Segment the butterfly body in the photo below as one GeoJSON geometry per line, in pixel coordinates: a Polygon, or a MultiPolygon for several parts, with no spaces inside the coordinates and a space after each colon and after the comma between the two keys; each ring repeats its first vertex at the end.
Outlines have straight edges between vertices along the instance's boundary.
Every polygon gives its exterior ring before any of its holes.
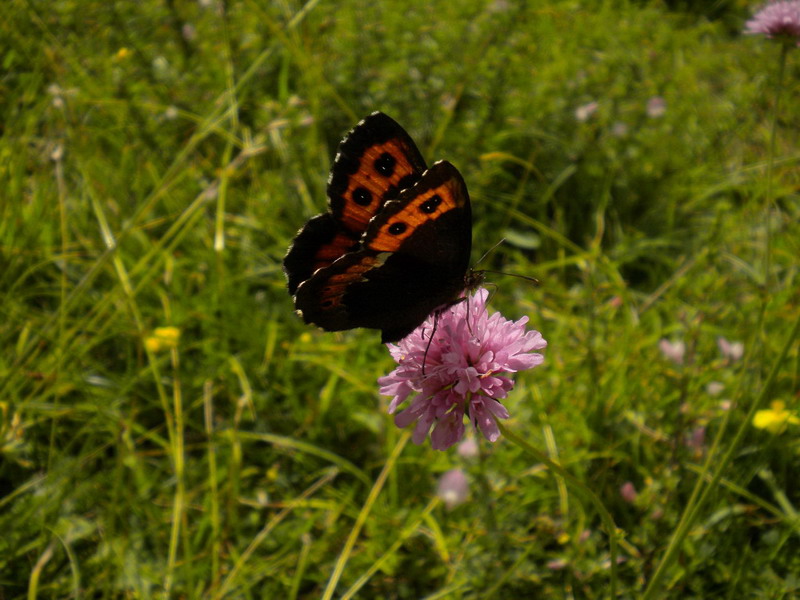
{"type": "Polygon", "coordinates": [[[383,342],[397,341],[415,329],[437,308],[455,302],[473,279],[467,276],[471,246],[471,208],[466,186],[458,170],[446,161],[437,162],[428,170],[411,137],[394,121],[382,113],[373,113],[354,128],[341,144],[331,172],[328,187],[329,211],[311,219],[297,235],[284,260],[289,290],[294,297],[295,307],[305,321],[333,331],[362,327],[381,329],[383,342]]]}

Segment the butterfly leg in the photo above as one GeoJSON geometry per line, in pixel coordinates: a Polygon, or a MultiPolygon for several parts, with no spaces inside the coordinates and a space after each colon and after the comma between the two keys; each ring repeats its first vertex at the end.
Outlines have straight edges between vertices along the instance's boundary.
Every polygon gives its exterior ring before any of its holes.
{"type": "Polygon", "coordinates": [[[434,321],[432,330],[423,356],[422,367],[422,372],[423,378],[425,375],[425,368],[427,356],[435,334],[438,326],[439,317],[442,309],[434,311],[434,321]]]}

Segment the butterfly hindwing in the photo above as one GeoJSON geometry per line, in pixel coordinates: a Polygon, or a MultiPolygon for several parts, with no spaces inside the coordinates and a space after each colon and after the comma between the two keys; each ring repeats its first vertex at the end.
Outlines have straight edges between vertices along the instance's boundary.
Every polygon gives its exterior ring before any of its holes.
{"type": "Polygon", "coordinates": [[[449,163],[443,161],[437,163],[423,175],[416,185],[403,191],[396,199],[389,202],[370,223],[360,242],[359,249],[346,254],[302,283],[297,290],[294,303],[306,322],[317,324],[328,331],[362,327],[382,329],[382,341],[397,341],[415,329],[436,308],[455,300],[464,287],[464,277],[468,267],[471,244],[471,217],[468,193],[460,173],[449,163]]]}
{"type": "Polygon", "coordinates": [[[294,295],[300,283],[309,279],[316,270],[328,266],[345,254],[358,248],[358,237],[354,235],[339,225],[331,213],[323,213],[309,220],[295,238],[284,260],[284,267],[287,277],[287,285],[290,294],[294,295]]]}

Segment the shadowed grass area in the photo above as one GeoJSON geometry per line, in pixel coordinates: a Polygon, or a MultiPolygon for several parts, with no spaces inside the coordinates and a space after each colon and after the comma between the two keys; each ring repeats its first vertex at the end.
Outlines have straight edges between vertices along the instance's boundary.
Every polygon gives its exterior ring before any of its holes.
{"type": "Polygon", "coordinates": [[[770,430],[752,426],[754,415],[777,401],[798,416],[800,286],[799,53],[787,52],[770,179],[770,139],[781,48],[768,40],[739,34],[751,9],[742,2],[690,3],[632,2],[429,2],[123,2],[10,0],[4,12],[0,112],[0,597],[372,598],[607,597],[613,584],[621,597],[791,597],[797,593],[800,550],[798,426],[789,420],[770,430]],[[470,190],[474,216],[474,260],[505,237],[481,266],[536,277],[540,285],[494,274],[491,308],[514,320],[526,315],[549,342],[544,366],[519,375],[507,402],[510,432],[565,469],[568,477],[508,438],[481,444],[478,458],[414,445],[394,426],[376,382],[394,366],[375,331],[327,333],[302,325],[286,292],[281,260],[298,227],[324,209],[326,181],[336,145],[347,130],[373,110],[383,110],[410,131],[428,162],[449,159],[462,173],[470,190]],[[436,480],[453,467],[467,472],[471,500],[448,511],[436,496],[436,480]],[[617,569],[612,577],[609,535],[594,496],[616,525],[617,569]],[[662,338],[677,344],[669,356],[658,347],[662,338]],[[720,339],[744,345],[733,352],[720,339]]]}

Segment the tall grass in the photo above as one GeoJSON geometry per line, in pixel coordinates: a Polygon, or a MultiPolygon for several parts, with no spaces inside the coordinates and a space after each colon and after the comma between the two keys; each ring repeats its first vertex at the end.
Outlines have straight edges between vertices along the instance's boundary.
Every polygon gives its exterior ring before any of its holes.
{"type": "MultiPolygon", "coordinates": [[[[774,140],[773,183],[766,184],[776,54],[765,42],[737,34],[749,10],[740,3],[716,3],[710,12],[654,2],[474,2],[156,2],[125,3],[10,1],[3,17],[0,167],[0,597],[384,598],[607,597],[611,584],[610,535],[619,546],[614,584],[621,597],[791,597],[798,592],[798,427],[777,433],[752,427],[753,415],[778,399],[797,415],[798,355],[798,106],[783,101],[774,140]],[[386,413],[375,382],[392,364],[372,330],[329,334],[306,327],[293,315],[280,264],[291,238],[308,217],[324,210],[326,177],[338,139],[361,117],[380,108],[409,129],[429,162],[445,157],[463,171],[473,202],[476,257],[505,236],[486,266],[537,277],[539,287],[497,275],[493,307],[512,319],[527,315],[549,342],[544,367],[519,377],[509,404],[509,430],[557,463],[598,498],[618,529],[611,533],[588,496],[507,439],[482,446],[479,460],[411,444],[386,413]],[[472,500],[449,511],[434,496],[437,478],[452,467],[467,470],[472,500]],[[680,362],[659,352],[661,338],[686,344],[680,362]],[[744,342],[744,357],[724,356],[718,338],[744,342]],[[179,330],[177,343],[150,341],[160,326],[179,330]]],[[[783,77],[785,98],[797,97],[800,62],[790,52],[783,77]]]]}

